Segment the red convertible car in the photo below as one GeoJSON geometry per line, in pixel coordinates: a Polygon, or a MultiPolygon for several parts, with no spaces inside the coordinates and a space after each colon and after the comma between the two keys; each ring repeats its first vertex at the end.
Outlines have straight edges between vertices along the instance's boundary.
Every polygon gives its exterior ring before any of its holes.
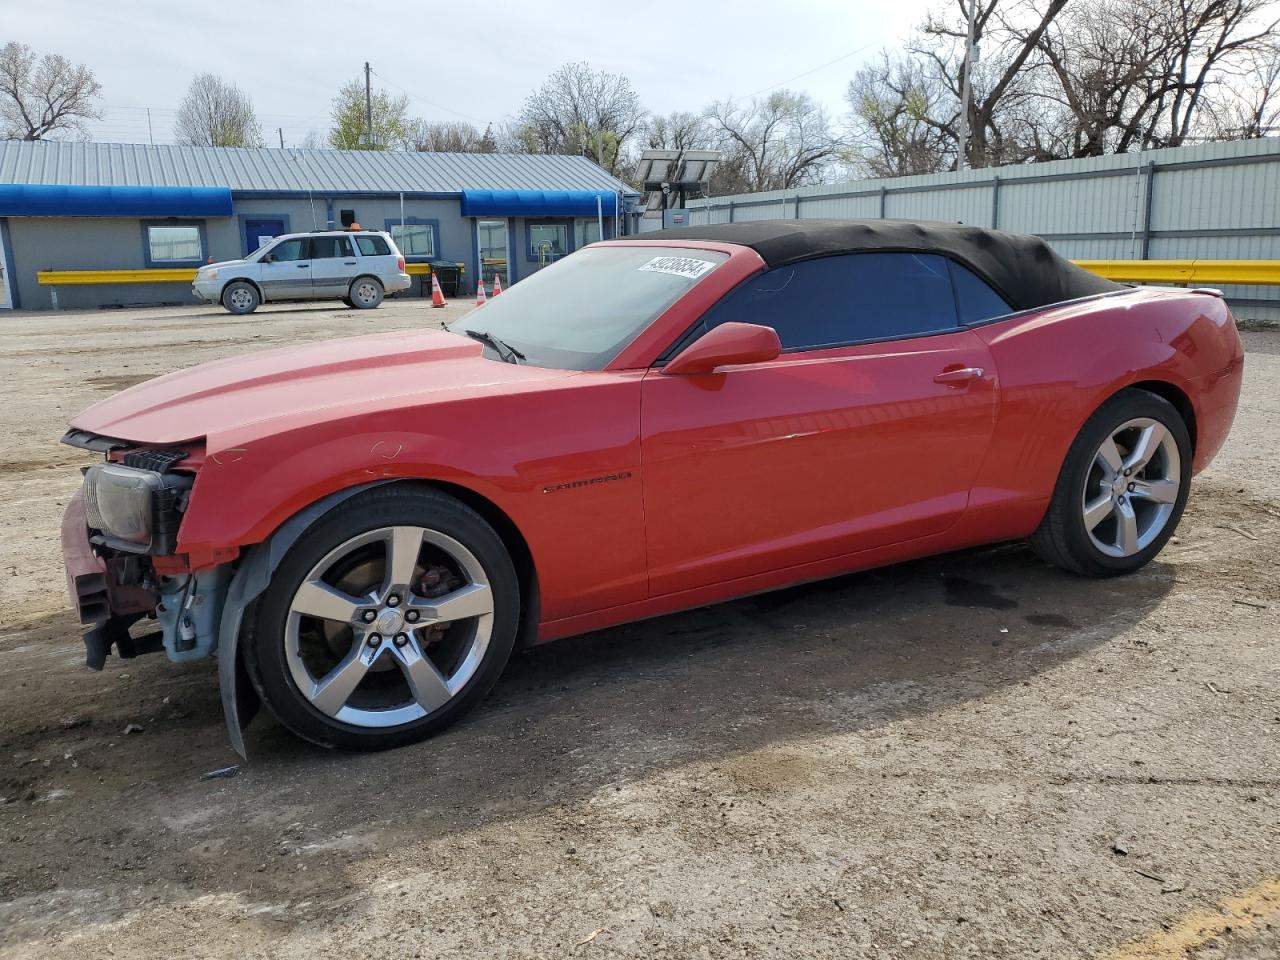
{"type": "Polygon", "coordinates": [[[887,221],[777,221],[676,230],[592,245],[521,282],[444,330],[410,330],[254,353],[160,376],[97,404],[74,419],[64,442],[102,453],[65,513],[62,545],[91,663],[160,649],[179,662],[216,654],[232,744],[243,754],[242,723],[259,701],[297,735],[327,746],[379,749],[418,740],[454,721],[493,685],[514,647],[919,556],[1000,541],[1028,539],[1037,555],[1078,575],[1107,576],[1135,571],[1159,552],[1178,524],[1193,475],[1212,460],[1231,427],[1241,383],[1243,350],[1229,309],[1217,291],[1121,287],[1074,267],[1037,239],[964,226],[887,221]]]}

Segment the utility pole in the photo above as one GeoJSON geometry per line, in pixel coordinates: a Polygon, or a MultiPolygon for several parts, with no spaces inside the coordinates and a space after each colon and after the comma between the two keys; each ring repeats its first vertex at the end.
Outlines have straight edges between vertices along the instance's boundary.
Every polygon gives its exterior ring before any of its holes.
{"type": "Polygon", "coordinates": [[[154,146],[154,139],[151,120],[151,112],[148,106],[146,110],[148,126],[148,131],[150,144],[154,146]]]}
{"type": "Polygon", "coordinates": [[[282,128],[278,128],[279,142],[281,150],[285,148],[282,128]]]}
{"type": "Polygon", "coordinates": [[[960,114],[959,125],[957,171],[963,171],[967,165],[967,149],[970,131],[969,126],[969,113],[972,96],[971,85],[971,76],[975,35],[975,23],[978,0],[968,0],[967,31],[962,68],[960,114]]]}
{"type": "Polygon", "coordinates": [[[369,62],[365,62],[364,66],[366,86],[366,132],[369,150],[373,148],[374,144],[371,91],[371,70],[369,62]]]}

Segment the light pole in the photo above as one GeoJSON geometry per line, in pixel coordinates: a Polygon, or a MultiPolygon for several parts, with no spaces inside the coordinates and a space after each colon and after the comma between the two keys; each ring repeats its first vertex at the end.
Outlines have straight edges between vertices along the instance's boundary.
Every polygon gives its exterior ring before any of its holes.
{"type": "Polygon", "coordinates": [[[957,170],[961,171],[967,168],[967,146],[969,138],[969,111],[971,99],[971,75],[975,34],[975,23],[978,0],[968,0],[967,21],[967,29],[961,78],[961,94],[957,170]]]}

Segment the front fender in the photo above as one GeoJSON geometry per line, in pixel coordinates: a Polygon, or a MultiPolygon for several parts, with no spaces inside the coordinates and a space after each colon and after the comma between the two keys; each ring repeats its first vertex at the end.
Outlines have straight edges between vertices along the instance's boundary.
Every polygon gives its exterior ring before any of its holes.
{"type": "Polygon", "coordinates": [[[288,519],[265,541],[247,550],[230,584],[221,614],[218,639],[219,677],[221,700],[232,748],[243,758],[248,759],[240,716],[247,691],[239,688],[243,677],[238,665],[238,647],[245,611],[266,589],[274,572],[290,548],[305,531],[324,514],[355,495],[381,485],[386,481],[374,481],[336,492],[310,505],[288,519]]]}

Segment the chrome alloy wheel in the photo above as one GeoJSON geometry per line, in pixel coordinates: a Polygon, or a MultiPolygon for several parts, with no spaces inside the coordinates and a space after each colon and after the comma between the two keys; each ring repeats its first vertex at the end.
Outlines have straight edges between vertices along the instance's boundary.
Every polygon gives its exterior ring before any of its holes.
{"type": "Polygon", "coordinates": [[[229,300],[233,308],[240,310],[248,310],[253,304],[253,297],[251,292],[247,289],[243,287],[237,287],[229,292],[229,300]]]}
{"type": "Polygon", "coordinates": [[[359,727],[391,727],[415,721],[439,709],[460,692],[479,669],[493,630],[494,598],[484,569],[473,553],[456,540],[437,531],[417,526],[395,526],[372,530],[349,539],[322,558],[303,579],[290,603],[284,637],[287,665],[295,685],[315,709],[339,721],[359,727]]]}
{"type": "Polygon", "coordinates": [[[1081,505],[1085,528],[1094,545],[1108,557],[1122,558],[1139,553],[1155,540],[1168,523],[1177,503],[1181,479],[1180,456],[1175,438],[1159,421],[1141,416],[1124,423],[1110,433],[1094,456],[1084,488],[1081,505]]]}
{"type": "Polygon", "coordinates": [[[375,283],[370,280],[362,280],[356,284],[352,292],[352,297],[361,304],[368,305],[376,304],[379,300],[379,291],[375,283]]]}

